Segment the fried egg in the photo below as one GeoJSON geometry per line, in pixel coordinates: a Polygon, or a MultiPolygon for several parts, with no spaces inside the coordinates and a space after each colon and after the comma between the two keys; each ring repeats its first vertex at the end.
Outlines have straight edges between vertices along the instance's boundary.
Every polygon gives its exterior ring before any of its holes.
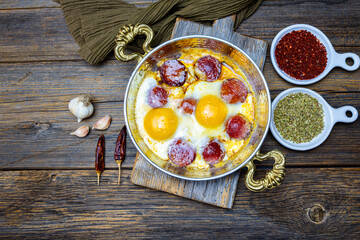
{"type": "MultiPolygon", "coordinates": [[[[163,160],[168,160],[168,149],[173,140],[177,138],[182,138],[191,143],[196,150],[196,159],[189,165],[185,168],[192,169],[207,169],[211,166],[203,159],[202,154],[204,147],[208,144],[211,139],[217,139],[222,143],[225,150],[225,156],[222,161],[214,165],[216,167],[222,166],[229,158],[243,148],[246,140],[230,139],[225,130],[227,120],[234,115],[241,114],[253,125],[254,120],[255,102],[251,88],[244,103],[229,104],[223,101],[220,94],[222,84],[225,78],[220,76],[218,80],[212,82],[200,81],[195,81],[190,77],[190,82],[185,83],[184,87],[172,87],[162,84],[157,74],[152,73],[145,75],[137,94],[136,103],[136,122],[140,134],[146,144],[153,153],[163,160]],[[148,105],[147,100],[149,93],[156,86],[160,86],[166,89],[168,93],[168,100],[166,104],[159,108],[153,108],[148,105]],[[180,106],[182,100],[189,98],[196,99],[197,103],[195,111],[191,114],[185,113],[180,106]]],[[[229,78],[229,72],[225,69],[221,72],[226,72],[225,77],[229,78]]],[[[246,81],[234,73],[231,77],[241,78],[241,81],[246,81]]],[[[228,68],[224,64],[221,68],[228,68]]],[[[189,67],[187,63],[187,70],[189,67]]]]}

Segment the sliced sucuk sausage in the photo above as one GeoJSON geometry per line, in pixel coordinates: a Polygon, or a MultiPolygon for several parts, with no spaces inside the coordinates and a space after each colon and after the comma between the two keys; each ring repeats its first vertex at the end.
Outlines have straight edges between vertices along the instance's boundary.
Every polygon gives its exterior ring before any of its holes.
{"type": "Polygon", "coordinates": [[[227,123],[226,124],[226,131],[230,138],[239,139],[246,139],[249,135],[251,131],[251,127],[249,122],[246,121],[243,117],[239,115],[235,115],[228,119],[227,123]]]}
{"type": "Polygon", "coordinates": [[[202,153],[203,157],[206,162],[207,163],[211,165],[215,164],[219,162],[224,158],[225,154],[220,145],[217,141],[211,140],[208,144],[204,149],[202,153]]]}
{"type": "Polygon", "coordinates": [[[192,163],[195,159],[196,155],[196,150],[186,141],[182,139],[176,139],[170,146],[168,152],[168,156],[171,162],[178,166],[183,167],[187,166],[192,163]]]}
{"type": "Polygon", "coordinates": [[[240,102],[244,103],[248,94],[248,90],[246,86],[243,82],[238,79],[234,78],[232,78],[224,81],[221,88],[221,96],[224,101],[228,103],[232,104],[240,102]]]}
{"type": "Polygon", "coordinates": [[[187,98],[182,101],[180,106],[183,111],[188,114],[192,114],[195,111],[197,100],[193,98],[187,98]]]}
{"type": "Polygon", "coordinates": [[[147,101],[148,105],[152,107],[153,108],[158,108],[163,106],[167,103],[168,99],[168,95],[167,91],[163,88],[159,86],[157,86],[150,90],[147,101]]]}
{"type": "Polygon", "coordinates": [[[185,83],[187,75],[187,73],[184,64],[177,60],[167,60],[160,68],[160,74],[162,81],[171,86],[181,86],[185,83]]]}
{"type": "Polygon", "coordinates": [[[209,55],[208,56],[200,57],[195,64],[195,73],[197,77],[201,80],[204,80],[210,82],[217,80],[219,78],[221,71],[221,67],[222,65],[219,60],[209,55]]]}

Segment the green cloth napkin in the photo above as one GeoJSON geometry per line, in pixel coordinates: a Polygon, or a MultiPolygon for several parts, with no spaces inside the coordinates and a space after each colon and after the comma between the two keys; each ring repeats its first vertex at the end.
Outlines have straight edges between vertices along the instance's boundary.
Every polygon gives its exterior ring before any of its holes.
{"type": "MultiPolygon", "coordinates": [[[[133,5],[120,0],[54,0],[60,4],[63,10],[66,23],[72,36],[80,47],[79,53],[85,60],[91,64],[97,64],[104,60],[109,53],[115,48],[115,38],[121,26],[127,24],[132,24],[141,23],[149,25],[153,30],[155,35],[151,45],[153,47],[169,39],[177,17],[206,24],[210,24],[217,19],[236,14],[235,29],[246,18],[250,16],[258,7],[262,0],[161,0],[154,3],[145,8],[139,8],[133,5]]],[[[138,41],[133,44],[133,50],[141,45],[138,41]]]]}

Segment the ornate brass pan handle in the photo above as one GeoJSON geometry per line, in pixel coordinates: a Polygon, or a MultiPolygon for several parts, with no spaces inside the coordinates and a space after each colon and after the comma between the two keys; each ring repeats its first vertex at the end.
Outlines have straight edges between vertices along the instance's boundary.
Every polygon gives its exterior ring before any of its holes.
{"type": "Polygon", "coordinates": [[[260,152],[257,152],[254,158],[249,161],[246,166],[248,169],[245,179],[245,183],[249,190],[256,192],[262,191],[266,189],[266,188],[270,189],[280,185],[284,178],[285,174],[285,166],[286,158],[282,152],[274,150],[262,155],[260,152]],[[262,179],[258,180],[254,180],[253,178],[256,167],[253,160],[263,161],[269,158],[274,158],[275,162],[273,166],[273,169],[266,173],[266,176],[262,179]]]}
{"type": "Polygon", "coordinates": [[[153,37],[153,33],[152,29],[148,26],[144,24],[137,24],[134,26],[130,24],[122,27],[121,27],[119,32],[117,35],[115,40],[117,45],[116,44],[115,51],[115,56],[118,60],[123,61],[127,61],[136,60],[140,61],[144,56],[152,50],[150,46],[150,43],[153,37]],[[126,45],[133,41],[137,35],[145,35],[146,39],[143,44],[143,49],[145,53],[143,55],[139,53],[135,52],[130,54],[127,54],[124,52],[126,45]]]}

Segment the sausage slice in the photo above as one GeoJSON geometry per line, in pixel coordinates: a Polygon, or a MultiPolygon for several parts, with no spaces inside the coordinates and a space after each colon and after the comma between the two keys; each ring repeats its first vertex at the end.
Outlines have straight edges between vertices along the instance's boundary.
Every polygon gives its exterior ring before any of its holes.
{"type": "Polygon", "coordinates": [[[217,80],[219,78],[221,71],[221,67],[222,65],[219,60],[209,55],[199,58],[195,64],[195,73],[197,77],[201,80],[204,80],[210,82],[217,80]]]}
{"type": "Polygon", "coordinates": [[[251,127],[250,123],[245,120],[241,115],[235,115],[228,119],[227,123],[226,124],[226,131],[230,138],[242,140],[240,139],[246,139],[249,135],[251,131],[251,127]]]}
{"type": "Polygon", "coordinates": [[[187,75],[186,69],[184,65],[184,64],[177,60],[167,60],[160,68],[160,75],[163,82],[170,86],[181,86],[185,83],[187,75]]]}
{"type": "Polygon", "coordinates": [[[218,142],[212,139],[204,149],[202,153],[204,159],[207,163],[211,165],[215,164],[219,162],[224,158],[225,154],[222,148],[218,142]]]}
{"type": "Polygon", "coordinates": [[[158,108],[163,106],[167,104],[168,100],[168,94],[166,90],[163,87],[157,86],[150,90],[147,100],[148,105],[152,107],[153,108],[158,108]]]}
{"type": "Polygon", "coordinates": [[[221,87],[221,98],[226,102],[232,104],[240,102],[242,103],[245,102],[246,98],[248,94],[248,90],[246,86],[243,82],[238,79],[234,78],[231,78],[224,81],[221,87]]]}
{"type": "Polygon", "coordinates": [[[184,167],[187,166],[192,163],[195,159],[196,155],[196,151],[194,147],[192,146],[186,141],[180,138],[181,139],[176,139],[170,146],[168,150],[168,156],[171,162],[180,167],[184,167]]]}

